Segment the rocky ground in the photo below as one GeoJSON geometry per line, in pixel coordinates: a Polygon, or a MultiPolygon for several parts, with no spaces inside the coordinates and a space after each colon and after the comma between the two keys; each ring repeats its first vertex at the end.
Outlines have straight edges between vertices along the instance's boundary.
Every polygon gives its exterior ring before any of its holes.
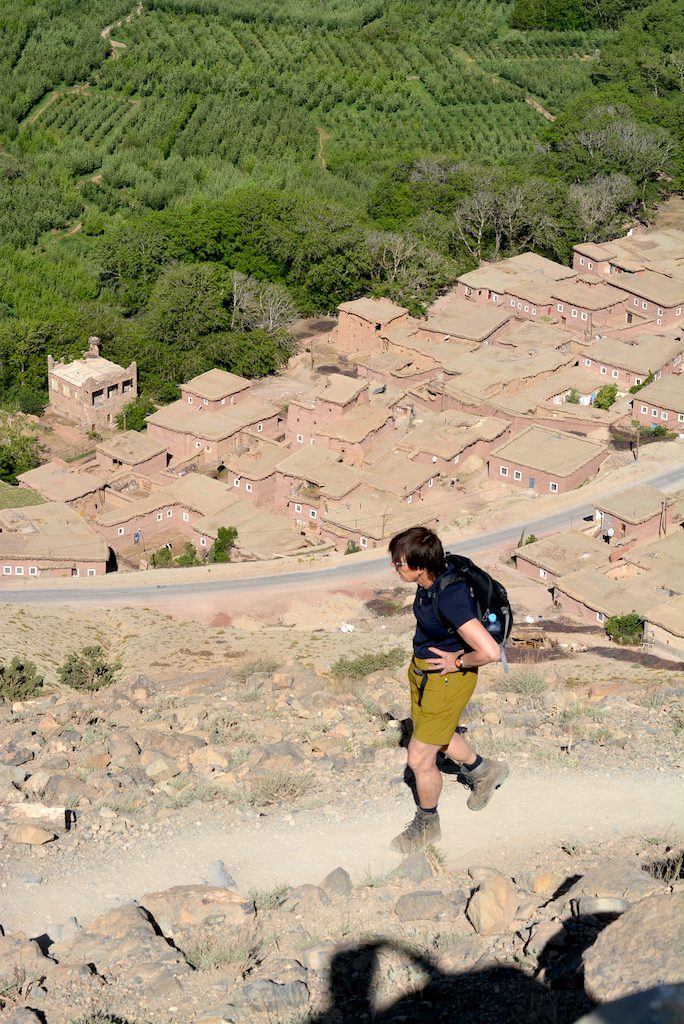
{"type": "MultiPolygon", "coordinates": [[[[482,814],[470,814],[457,773],[445,774],[441,843],[404,860],[389,851],[389,841],[412,814],[411,794],[403,779],[405,725],[404,660],[413,627],[405,590],[389,588],[363,596],[333,595],[315,612],[334,625],[317,631],[300,607],[281,610],[280,621],[214,628],[175,622],[146,611],[131,617],[139,641],[119,646],[124,663],[118,683],[102,691],[83,693],[57,686],[46,658],[47,693],[34,701],[0,705],[0,926],[0,1008],[14,1022],[136,1022],[321,1022],[446,1020],[456,999],[461,1018],[482,1024],[540,1020],[569,1024],[598,1001],[677,979],[675,930],[682,923],[681,837],[676,809],[684,716],[682,667],[612,646],[601,632],[546,618],[549,642],[545,651],[510,650],[511,672],[486,668],[465,722],[476,747],[511,763],[511,778],[482,814]],[[628,971],[614,947],[639,941],[628,971]]],[[[17,654],[42,613],[11,611],[8,650],[17,654]]],[[[125,639],[125,620],[106,624],[125,639]]]]}

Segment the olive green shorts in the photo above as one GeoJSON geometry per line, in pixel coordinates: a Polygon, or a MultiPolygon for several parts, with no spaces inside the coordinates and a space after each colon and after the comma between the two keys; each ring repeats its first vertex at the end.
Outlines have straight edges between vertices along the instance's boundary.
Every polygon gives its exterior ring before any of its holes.
{"type": "Polygon", "coordinates": [[[477,683],[477,670],[450,673],[444,676],[430,671],[423,693],[421,705],[418,704],[420,689],[423,677],[416,669],[430,669],[428,662],[414,657],[409,665],[408,676],[411,692],[411,716],[413,723],[413,736],[422,742],[433,745],[442,746],[449,743],[459,723],[462,713],[472,696],[477,683]]]}

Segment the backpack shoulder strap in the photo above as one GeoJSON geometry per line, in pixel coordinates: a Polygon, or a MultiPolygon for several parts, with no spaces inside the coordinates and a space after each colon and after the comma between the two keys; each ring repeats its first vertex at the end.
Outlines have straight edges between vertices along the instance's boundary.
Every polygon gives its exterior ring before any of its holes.
{"type": "Polygon", "coordinates": [[[432,596],[432,607],[433,613],[442,628],[450,634],[454,634],[456,630],[449,622],[441,612],[439,606],[439,598],[442,592],[449,586],[457,582],[466,582],[465,576],[457,567],[453,559],[455,557],[446,552],[448,570],[438,578],[432,596]]]}

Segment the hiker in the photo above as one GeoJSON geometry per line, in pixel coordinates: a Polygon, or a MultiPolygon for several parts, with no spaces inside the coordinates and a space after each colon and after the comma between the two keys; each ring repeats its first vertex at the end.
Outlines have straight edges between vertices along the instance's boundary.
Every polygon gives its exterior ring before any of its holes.
{"type": "Polygon", "coordinates": [[[388,545],[392,563],[401,580],[418,586],[413,608],[416,619],[413,653],[408,672],[411,694],[412,735],[409,741],[407,762],[414,775],[418,807],[414,817],[405,830],[392,840],[391,847],[398,852],[409,853],[441,837],[437,803],[443,786],[437,762],[438,751],[460,764],[473,788],[466,805],[472,810],[483,809],[509,773],[507,763],[480,757],[457,729],[460,718],[476,687],[478,667],[501,660],[500,646],[478,618],[468,584],[460,580],[450,583],[439,595],[439,615],[456,630],[450,633],[435,615],[433,600],[435,582],[448,569],[442,542],[433,531],[423,527],[412,527],[394,536],[388,545]]]}

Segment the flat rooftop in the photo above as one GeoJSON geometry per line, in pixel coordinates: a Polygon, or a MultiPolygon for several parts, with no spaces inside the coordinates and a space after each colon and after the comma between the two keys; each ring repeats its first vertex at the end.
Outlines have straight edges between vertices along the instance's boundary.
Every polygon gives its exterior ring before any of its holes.
{"type": "Polygon", "coordinates": [[[182,390],[202,398],[213,401],[217,401],[250,388],[252,384],[249,380],[218,368],[214,368],[195,377],[181,385],[182,390]]]}
{"type": "Polygon", "coordinates": [[[570,531],[554,535],[516,549],[513,556],[527,561],[555,575],[560,576],[585,569],[595,569],[609,564],[610,550],[603,540],[587,536],[580,532],[570,531]]]}
{"type": "Polygon", "coordinates": [[[562,477],[570,476],[598,455],[607,454],[607,447],[603,444],[563,432],[549,429],[539,426],[531,426],[493,451],[491,455],[503,460],[513,462],[531,469],[556,475],[562,477]]]}
{"type": "Polygon", "coordinates": [[[457,338],[468,340],[483,341],[507,322],[510,318],[509,312],[502,306],[478,304],[459,297],[451,300],[440,312],[437,316],[431,316],[420,325],[422,330],[442,333],[457,338]]]}
{"type": "Polygon", "coordinates": [[[554,297],[562,302],[589,310],[597,311],[609,308],[625,301],[628,297],[628,293],[608,283],[603,283],[594,278],[593,282],[584,279],[562,282],[554,286],[553,293],[554,297]]]}
{"type": "Polygon", "coordinates": [[[22,484],[36,490],[50,502],[67,502],[76,500],[104,487],[107,481],[104,476],[64,468],[50,462],[21,474],[18,478],[22,484]]]}
{"type": "Polygon", "coordinates": [[[601,512],[615,516],[619,519],[634,524],[642,523],[660,514],[664,507],[671,504],[671,499],[663,492],[647,484],[639,484],[607,499],[595,501],[594,507],[601,512]]]}
{"type": "Polygon", "coordinates": [[[181,433],[191,434],[195,437],[215,442],[226,439],[236,432],[279,413],[278,408],[258,399],[247,399],[235,406],[229,406],[213,412],[204,412],[201,407],[193,406],[181,399],[157,410],[145,419],[147,423],[155,425],[181,433]]]}
{"type": "Polygon", "coordinates": [[[16,509],[7,509],[0,511],[0,556],[19,558],[53,559],[59,562],[64,560],[107,561],[109,551],[107,541],[84,521],[80,514],[63,502],[49,502],[41,505],[16,509]]]}
{"type": "MultiPolygon", "coordinates": [[[[664,374],[661,378],[647,385],[632,397],[635,405],[641,402],[656,405],[680,413],[684,413],[684,387],[681,374],[664,374]]],[[[669,424],[670,428],[676,428],[676,424],[669,424]]]]}
{"type": "Polygon", "coordinates": [[[105,383],[125,372],[125,368],[100,356],[92,356],[61,365],[57,362],[54,366],[52,372],[58,378],[77,387],[83,387],[89,381],[105,383]]]}
{"type": "Polygon", "coordinates": [[[98,444],[96,450],[109,458],[116,459],[128,465],[134,465],[148,460],[165,451],[166,447],[157,440],[150,438],[146,433],[132,430],[120,433],[98,444]]]}
{"type": "Polygon", "coordinates": [[[408,313],[408,310],[395,304],[388,299],[382,298],[377,299],[365,297],[340,304],[338,309],[357,316],[370,322],[381,323],[387,323],[408,313]]]}

